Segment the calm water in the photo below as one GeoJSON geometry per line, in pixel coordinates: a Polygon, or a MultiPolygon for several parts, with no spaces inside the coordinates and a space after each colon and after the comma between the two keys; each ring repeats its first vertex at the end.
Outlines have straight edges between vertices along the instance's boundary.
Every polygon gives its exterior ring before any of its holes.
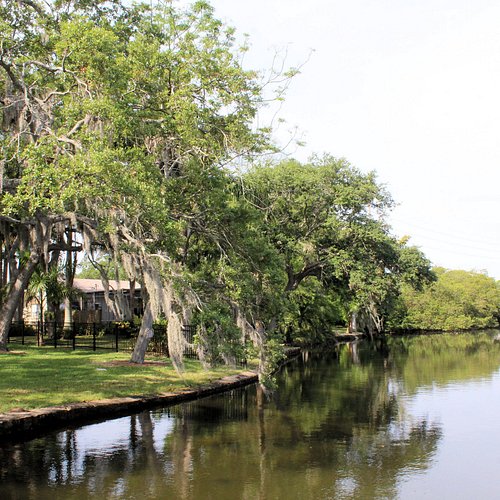
{"type": "Polygon", "coordinates": [[[500,343],[494,340],[494,333],[391,339],[384,345],[345,345],[332,352],[304,355],[302,359],[286,366],[279,378],[279,388],[270,400],[254,386],[197,402],[144,413],[52,434],[44,438],[0,449],[0,499],[145,498],[178,499],[338,499],[342,498],[463,499],[500,499],[500,343]]]}

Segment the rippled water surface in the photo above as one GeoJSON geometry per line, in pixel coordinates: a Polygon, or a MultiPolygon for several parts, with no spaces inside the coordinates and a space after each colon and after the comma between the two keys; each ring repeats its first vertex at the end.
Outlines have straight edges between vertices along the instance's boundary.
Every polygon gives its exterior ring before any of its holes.
{"type": "Polygon", "coordinates": [[[366,343],[345,345],[328,352],[303,354],[302,358],[286,366],[279,375],[277,391],[270,399],[254,386],[190,403],[56,433],[29,442],[0,448],[0,499],[146,498],[177,499],[338,499],[342,498],[463,499],[500,499],[500,343],[494,338],[498,332],[485,333],[397,338],[373,345],[366,343]]]}

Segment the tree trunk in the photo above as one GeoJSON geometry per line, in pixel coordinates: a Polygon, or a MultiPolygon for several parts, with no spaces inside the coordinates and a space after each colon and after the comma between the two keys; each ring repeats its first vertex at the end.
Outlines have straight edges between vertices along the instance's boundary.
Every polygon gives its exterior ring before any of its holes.
{"type": "Polygon", "coordinates": [[[25,320],[24,319],[24,309],[25,305],[24,300],[24,294],[21,294],[16,312],[17,312],[16,317],[16,321],[20,322],[25,320]]]}
{"type": "Polygon", "coordinates": [[[352,312],[350,315],[348,329],[348,333],[356,333],[357,331],[357,314],[356,312],[352,312]]]}
{"type": "Polygon", "coordinates": [[[384,320],[383,316],[379,314],[376,306],[373,301],[368,307],[369,318],[371,324],[369,330],[370,336],[373,341],[374,335],[382,335],[384,328],[384,320]]]}
{"type": "Polygon", "coordinates": [[[153,336],[153,323],[154,319],[150,303],[148,302],[147,306],[146,306],[142,320],[141,326],[131,358],[132,362],[141,364],[144,363],[146,353],[148,344],[150,340],[153,336]]]}
{"type": "MultiPolygon", "coordinates": [[[[76,266],[76,262],[73,256],[72,248],[73,244],[73,229],[70,225],[67,229],[67,245],[65,269],[65,284],[68,293],[72,289],[74,280],[76,266]]],[[[73,325],[72,304],[71,298],[68,296],[64,298],[64,317],[63,319],[64,329],[71,330],[73,325]]]]}
{"type": "Polygon", "coordinates": [[[40,306],[40,311],[39,315],[41,323],[44,325],[46,320],[45,315],[46,317],[46,301],[45,292],[42,290],[40,290],[39,293],[38,301],[40,306]]]}
{"type": "Polygon", "coordinates": [[[130,280],[129,281],[129,306],[131,318],[132,319],[134,318],[135,300],[136,279],[132,279],[130,280]]]}
{"type": "Polygon", "coordinates": [[[70,299],[65,297],[64,302],[64,315],[63,319],[64,329],[69,330],[73,329],[72,328],[73,321],[72,310],[72,303],[70,299]]]}
{"type": "Polygon", "coordinates": [[[258,369],[259,381],[264,387],[267,380],[266,380],[269,375],[269,370],[268,361],[266,353],[265,343],[266,339],[266,333],[264,323],[260,320],[255,320],[255,331],[258,338],[259,350],[259,365],[258,369]]]}
{"type": "Polygon", "coordinates": [[[30,278],[38,263],[39,259],[39,255],[32,252],[24,268],[20,271],[0,309],[0,350],[6,351],[9,331],[13,317],[20,302],[20,299],[26,288],[30,278]]]}
{"type": "Polygon", "coordinates": [[[3,289],[4,285],[5,285],[6,281],[4,277],[4,270],[6,266],[6,261],[5,257],[6,253],[5,249],[6,247],[3,238],[2,239],[0,235],[0,289],[3,289]]]}

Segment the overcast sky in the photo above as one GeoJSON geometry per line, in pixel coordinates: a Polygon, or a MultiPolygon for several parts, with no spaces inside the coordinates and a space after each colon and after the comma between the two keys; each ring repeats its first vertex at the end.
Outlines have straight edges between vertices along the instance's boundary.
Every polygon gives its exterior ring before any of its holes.
{"type": "Polygon", "coordinates": [[[285,143],[288,130],[296,126],[306,143],[304,148],[289,148],[288,153],[300,160],[305,160],[313,153],[327,152],[346,159],[363,171],[374,170],[399,204],[390,218],[395,236],[410,235],[412,243],[420,247],[435,265],[464,270],[487,270],[488,275],[500,278],[500,0],[265,0],[211,0],[217,16],[250,37],[251,49],[245,60],[249,67],[262,70],[269,68],[276,50],[287,53],[287,64],[294,66],[308,60],[292,83],[280,114],[287,122],[275,136],[285,143]]]}

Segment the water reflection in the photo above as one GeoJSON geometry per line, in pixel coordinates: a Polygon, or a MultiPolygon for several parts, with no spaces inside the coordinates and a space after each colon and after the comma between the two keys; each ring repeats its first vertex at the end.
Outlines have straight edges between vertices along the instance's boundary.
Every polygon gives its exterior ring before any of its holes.
{"type": "Polygon", "coordinates": [[[425,388],[491,378],[499,367],[500,343],[493,343],[492,336],[481,334],[390,339],[382,343],[345,345],[330,353],[305,353],[302,359],[283,368],[275,395],[270,400],[255,386],[233,391],[225,395],[53,434],[41,439],[0,449],[0,497],[17,499],[36,498],[178,498],[182,499],[369,498],[397,498],[401,479],[416,474],[424,474],[433,463],[445,429],[438,417],[409,411],[413,397],[425,388]]]}

